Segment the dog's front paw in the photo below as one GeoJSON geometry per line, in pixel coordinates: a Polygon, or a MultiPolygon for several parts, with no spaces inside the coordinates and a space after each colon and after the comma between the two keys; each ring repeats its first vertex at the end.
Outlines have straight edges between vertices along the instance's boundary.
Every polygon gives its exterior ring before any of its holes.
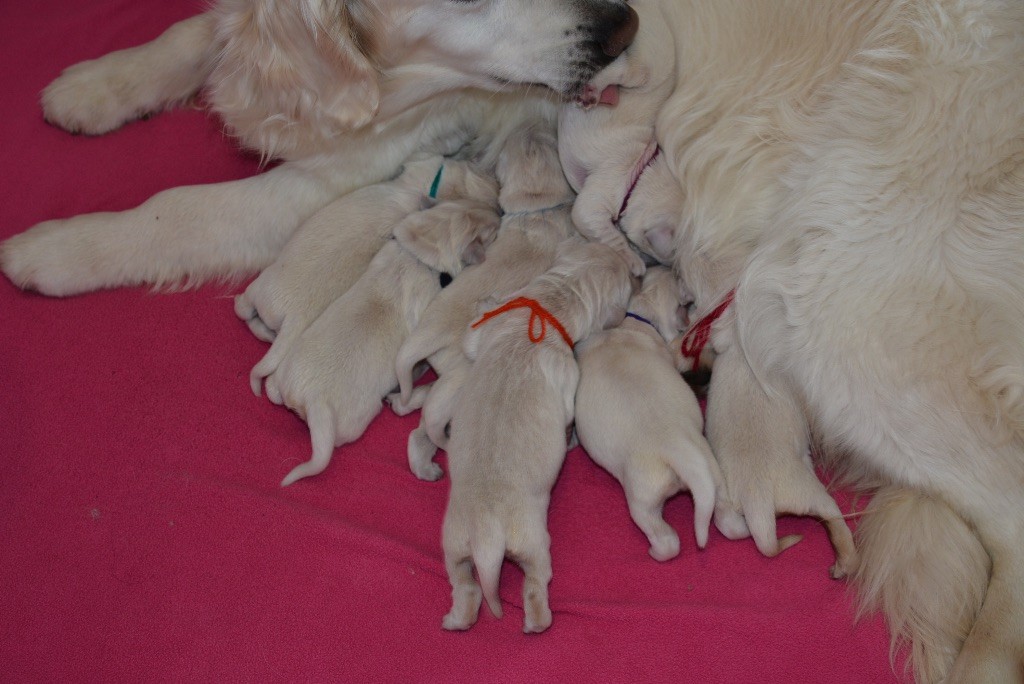
{"type": "Polygon", "coordinates": [[[0,269],[18,288],[36,291],[45,295],[59,297],[78,294],[95,288],[90,277],[90,265],[93,260],[90,256],[88,245],[79,243],[75,236],[66,230],[66,221],[47,221],[9,239],[0,245],[0,269]]]}
{"type": "Polygon", "coordinates": [[[127,122],[138,118],[147,113],[144,109],[140,111],[130,72],[122,74],[122,69],[112,67],[109,57],[105,60],[91,60],[74,65],[68,68],[43,91],[41,99],[44,117],[48,122],[72,133],[99,135],[115,129],[127,122]]]}

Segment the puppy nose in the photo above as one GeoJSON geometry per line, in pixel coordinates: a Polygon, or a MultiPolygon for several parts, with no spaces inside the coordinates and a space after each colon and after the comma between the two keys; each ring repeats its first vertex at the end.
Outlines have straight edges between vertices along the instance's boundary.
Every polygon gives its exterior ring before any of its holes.
{"type": "Polygon", "coordinates": [[[626,12],[625,16],[618,25],[601,44],[601,48],[605,55],[613,58],[617,57],[631,44],[635,37],[639,26],[639,19],[637,14],[633,8],[627,5],[625,5],[626,12]]]}

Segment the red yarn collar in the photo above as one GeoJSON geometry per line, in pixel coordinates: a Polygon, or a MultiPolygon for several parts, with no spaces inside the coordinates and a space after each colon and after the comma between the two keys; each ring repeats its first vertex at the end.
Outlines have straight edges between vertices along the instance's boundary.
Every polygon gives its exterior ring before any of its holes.
{"type": "Polygon", "coordinates": [[[692,359],[692,370],[697,370],[701,354],[709,339],[711,327],[716,320],[721,316],[734,300],[735,294],[735,289],[729,292],[721,303],[687,330],[681,341],[680,351],[683,357],[692,359]]]}

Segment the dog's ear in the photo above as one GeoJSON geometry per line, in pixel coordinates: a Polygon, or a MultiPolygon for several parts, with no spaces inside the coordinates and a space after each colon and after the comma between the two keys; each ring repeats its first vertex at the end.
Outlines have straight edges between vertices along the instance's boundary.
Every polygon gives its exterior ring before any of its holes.
{"type": "Polygon", "coordinates": [[[354,20],[349,4],[359,0],[220,0],[215,9],[219,42],[222,46],[210,80],[210,98],[215,109],[221,113],[230,129],[244,144],[270,156],[312,152],[338,134],[365,126],[374,116],[379,104],[378,74],[367,56],[369,31],[354,20]]]}
{"type": "Polygon", "coordinates": [[[445,240],[443,234],[448,228],[444,213],[446,202],[414,213],[405,217],[393,230],[393,235],[400,245],[424,264],[434,270],[447,271],[448,260],[444,259],[443,250],[445,240]]]}

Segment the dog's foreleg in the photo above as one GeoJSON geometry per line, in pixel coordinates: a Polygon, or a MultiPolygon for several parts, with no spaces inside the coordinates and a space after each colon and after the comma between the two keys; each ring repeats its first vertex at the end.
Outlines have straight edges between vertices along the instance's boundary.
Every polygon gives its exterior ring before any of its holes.
{"type": "Polygon", "coordinates": [[[268,265],[301,222],[332,199],[334,192],[329,183],[288,163],[260,175],[236,181],[203,186],[188,186],[162,191],[135,209],[117,213],[103,212],[40,223],[0,245],[0,268],[18,286],[52,296],[66,296],[104,288],[147,283],[155,285],[194,284],[210,278],[227,278],[252,272],[268,265]]]}
{"type": "Polygon", "coordinates": [[[212,70],[217,50],[214,35],[214,19],[208,12],[174,24],[156,39],[141,46],[113,52],[94,60],[85,61],[69,67],[42,92],[43,115],[47,121],[70,132],[96,135],[108,132],[132,120],[188,100],[202,87],[212,70]]]}
{"type": "Polygon", "coordinates": [[[645,474],[638,477],[628,469],[623,483],[630,515],[634,522],[646,536],[650,544],[649,555],[657,561],[666,561],[678,556],[680,549],[680,541],[676,531],[663,520],[662,513],[664,501],[661,496],[661,488],[658,483],[650,482],[645,474]]]}

